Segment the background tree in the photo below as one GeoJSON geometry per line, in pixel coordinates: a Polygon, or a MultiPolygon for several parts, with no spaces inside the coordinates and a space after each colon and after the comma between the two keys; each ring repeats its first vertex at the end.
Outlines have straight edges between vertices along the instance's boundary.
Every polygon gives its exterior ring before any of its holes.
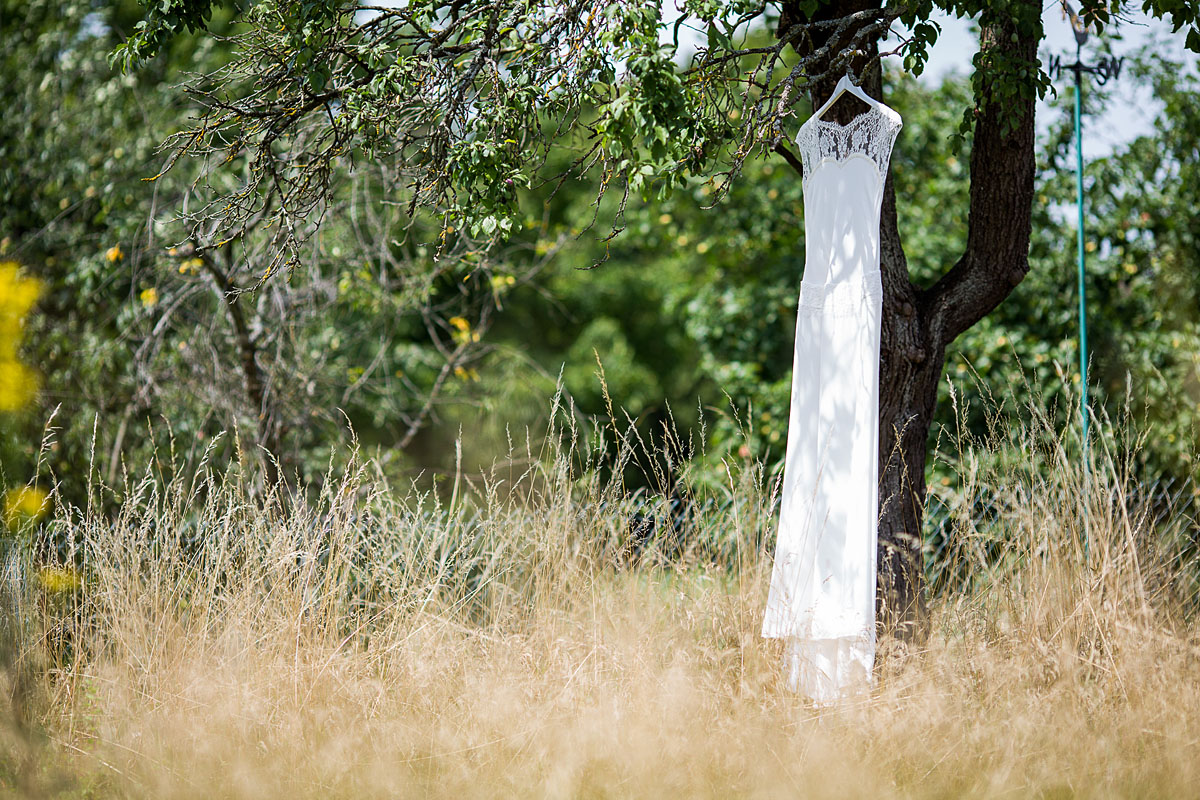
{"type": "MultiPolygon", "coordinates": [[[[176,155],[199,154],[215,173],[220,153],[246,160],[239,189],[216,192],[193,216],[192,238],[202,251],[238,235],[268,210],[275,255],[266,274],[300,264],[300,248],[324,218],[334,166],[347,156],[383,160],[395,166],[393,187],[413,209],[432,207],[443,216],[439,247],[457,232],[503,237],[515,228],[519,190],[555,178],[545,171],[550,151],[564,142],[578,153],[570,174],[597,173],[601,192],[616,190],[621,198],[611,224],[619,231],[630,194],[663,194],[692,175],[716,175],[719,196],[753,152],[777,152],[794,168],[799,165],[780,140],[801,96],[823,101],[837,77],[850,68],[873,96],[883,94],[878,42],[894,23],[911,31],[900,48],[912,68],[919,69],[937,27],[928,21],[934,3],[687,3],[673,27],[673,47],[659,44],[666,27],[657,6],[634,3],[415,3],[399,8],[287,0],[267,0],[248,6],[230,68],[193,86],[206,110],[198,126],[175,135],[176,155]],[[695,25],[708,36],[686,70],[674,63],[684,25],[695,25]],[[779,32],[771,46],[740,47],[746,27],[764,19],[779,32]]],[[[962,128],[972,133],[964,249],[927,284],[913,282],[902,245],[893,182],[887,181],[881,226],[884,303],[881,375],[881,600],[900,620],[919,616],[921,601],[919,545],[927,442],[947,346],[995,308],[1027,274],[1034,178],[1034,102],[1049,84],[1035,54],[1043,35],[1040,4],[1014,0],[945,3],[946,10],[978,20],[981,40],[962,128]]],[[[203,29],[214,6],[207,0],[173,0],[153,6],[117,55],[127,66],[151,56],[181,31],[203,29]]],[[[1149,2],[1145,8],[1188,30],[1188,44],[1200,50],[1196,5],[1149,2]]],[[[1120,4],[1089,2],[1083,18],[1097,28],[1109,23],[1120,4]]],[[[841,103],[831,112],[846,119],[853,111],[841,103]]]]}
{"type": "MultiPolygon", "coordinates": [[[[385,165],[330,174],[330,195],[335,213],[305,250],[306,270],[254,292],[274,257],[268,225],[253,220],[239,237],[219,247],[196,249],[178,213],[206,190],[237,185],[237,173],[220,174],[197,186],[203,166],[187,161],[152,182],[161,165],[160,142],[196,113],[189,100],[174,87],[184,73],[216,70],[228,63],[234,49],[222,38],[181,35],[135,73],[123,74],[109,64],[108,53],[132,30],[142,11],[135,1],[98,6],[80,2],[0,3],[5,21],[1,99],[22,122],[0,131],[0,259],[20,261],[45,286],[36,313],[29,316],[24,354],[44,378],[36,405],[6,419],[0,440],[8,473],[22,483],[39,464],[54,474],[65,497],[83,505],[92,469],[106,484],[118,484],[125,464],[146,465],[157,447],[177,453],[182,467],[208,454],[219,460],[232,456],[234,436],[213,444],[221,431],[241,430],[242,444],[258,456],[269,480],[277,462],[284,478],[315,479],[329,467],[328,444],[350,423],[391,472],[409,477],[447,461],[441,441],[427,434],[449,405],[476,403],[472,388],[493,315],[506,294],[536,275],[558,246],[555,236],[541,236],[541,252],[519,240],[492,254],[464,239],[454,257],[434,261],[436,250],[414,241],[441,229],[416,219],[387,195],[385,165]],[[55,430],[39,456],[45,421],[53,415],[55,430]],[[411,227],[421,235],[402,243],[398,232],[411,227]]],[[[228,12],[217,12],[208,27],[220,36],[236,33],[228,12]]]]}

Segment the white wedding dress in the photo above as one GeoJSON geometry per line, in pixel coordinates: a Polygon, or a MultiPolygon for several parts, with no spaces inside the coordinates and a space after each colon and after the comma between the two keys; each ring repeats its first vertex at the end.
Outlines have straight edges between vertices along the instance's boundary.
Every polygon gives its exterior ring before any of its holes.
{"type": "Polygon", "coordinates": [[[762,635],[786,639],[785,670],[789,687],[824,705],[870,683],[875,653],[876,544],[878,521],[878,390],[882,288],[879,267],[879,224],[884,182],[893,144],[903,122],[895,111],[878,103],[845,125],[810,116],[796,137],[803,165],[806,258],[798,306],[790,415],[776,552],[762,635]]]}

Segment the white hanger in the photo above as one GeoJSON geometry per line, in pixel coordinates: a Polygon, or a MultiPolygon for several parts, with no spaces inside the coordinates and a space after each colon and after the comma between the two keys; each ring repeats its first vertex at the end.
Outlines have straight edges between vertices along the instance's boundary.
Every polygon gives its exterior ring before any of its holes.
{"type": "Polygon", "coordinates": [[[843,75],[829,98],[812,116],[819,119],[846,90],[873,108],[878,108],[882,106],[881,102],[871,97],[856,85],[848,75],[843,75]]]}

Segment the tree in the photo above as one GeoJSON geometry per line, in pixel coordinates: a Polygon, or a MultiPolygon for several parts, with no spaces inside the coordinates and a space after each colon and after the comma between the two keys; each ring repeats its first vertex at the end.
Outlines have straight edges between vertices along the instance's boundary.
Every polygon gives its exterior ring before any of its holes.
{"type": "MultiPolygon", "coordinates": [[[[128,275],[137,261],[130,245],[135,231],[142,231],[146,216],[135,211],[138,179],[151,162],[141,159],[158,144],[145,125],[144,106],[128,97],[152,103],[145,89],[155,83],[150,67],[136,75],[114,75],[101,57],[116,41],[98,35],[97,16],[89,3],[1,2],[0,11],[5,20],[0,99],[19,122],[0,130],[0,250],[42,283],[37,309],[29,314],[24,345],[26,357],[43,378],[35,402],[0,426],[0,438],[9,439],[7,467],[15,478],[36,477],[43,426],[52,409],[62,406],[55,424],[79,419],[78,435],[55,435],[47,458],[63,468],[58,476],[84,486],[94,414],[116,412],[134,390],[130,383],[112,378],[127,373],[128,349],[120,341],[120,316],[133,292],[128,275]]],[[[128,4],[106,10],[114,23],[138,8],[128,4]]]]}
{"type": "MultiPolygon", "coordinates": [[[[331,215],[305,253],[305,272],[254,290],[275,251],[255,223],[221,248],[170,247],[185,237],[176,210],[195,199],[198,165],[186,161],[155,182],[147,180],[162,165],[157,146],[194,113],[188,98],[173,89],[179,72],[219,70],[230,58],[228,14],[214,16],[206,37],[179,36],[136,73],[122,74],[109,64],[108,55],[141,14],[135,1],[97,6],[89,0],[19,2],[0,0],[0,16],[20,22],[6,28],[0,97],[19,124],[0,130],[0,263],[17,262],[44,287],[23,339],[24,359],[42,379],[33,393],[33,373],[0,356],[0,407],[20,389],[23,408],[0,424],[0,461],[15,481],[50,471],[63,498],[84,505],[93,478],[116,489],[124,464],[145,464],[170,445],[181,469],[206,457],[219,463],[235,456],[233,435],[214,445],[216,435],[236,429],[267,484],[298,473],[306,486],[330,469],[329,443],[350,422],[364,447],[388,453],[392,473],[409,477],[445,461],[446,443],[431,439],[428,429],[450,403],[468,403],[476,368],[491,346],[486,335],[505,294],[533,278],[559,246],[550,236],[539,252],[518,242],[490,253],[464,246],[459,258],[433,261],[433,248],[396,244],[396,231],[412,225],[415,239],[429,235],[429,220],[414,220],[386,194],[386,165],[360,165],[351,178],[342,166],[332,176],[331,215]],[[42,426],[53,416],[54,432],[46,438],[42,426]]],[[[226,173],[209,184],[236,188],[237,175],[226,173]]]]}
{"type": "MultiPolygon", "coordinates": [[[[664,24],[658,4],[465,0],[372,6],[328,0],[264,0],[244,4],[234,60],[227,69],[194,82],[191,90],[207,111],[195,127],[176,134],[168,169],[187,153],[215,174],[230,159],[240,164],[236,189],[215,192],[193,216],[192,239],[199,250],[213,249],[267,216],[275,254],[266,275],[302,264],[301,246],[322,223],[336,166],[349,159],[369,159],[395,165],[393,191],[404,198],[415,220],[423,207],[441,216],[438,247],[450,248],[458,235],[503,238],[514,230],[523,189],[590,174],[620,199],[610,223],[617,234],[630,196],[663,196],[695,174],[713,177],[716,199],[726,192],[749,157],[774,153],[799,172],[799,161],[783,143],[785,127],[804,98],[821,103],[847,69],[876,97],[882,96],[879,41],[893,26],[909,32],[899,48],[911,70],[919,70],[937,33],[931,0],[884,5],[866,0],[838,3],[687,0],[674,24],[664,24]],[[683,29],[706,35],[685,69],[677,66],[683,29]],[[775,27],[774,43],[744,47],[746,30],[764,24],[775,27]],[[546,169],[557,148],[569,148],[576,156],[567,172],[546,169]]],[[[948,345],[1002,302],[1027,273],[1034,179],[1034,102],[1049,86],[1035,54],[1042,37],[1041,4],[1026,0],[950,0],[937,6],[978,20],[981,35],[962,132],[971,134],[966,240],[961,253],[928,284],[918,285],[910,274],[899,228],[894,184],[887,180],[881,225],[884,306],[880,387],[880,600],[889,621],[909,623],[923,616],[919,550],[927,440],[948,345]]],[[[115,56],[126,66],[141,62],[183,30],[203,30],[215,4],[210,0],[168,0],[148,5],[145,17],[115,56]]],[[[1200,51],[1200,3],[1148,0],[1143,7],[1187,31],[1188,45],[1200,51]]],[[[1087,0],[1082,18],[1097,29],[1113,21],[1122,4],[1087,0]]],[[[853,112],[840,103],[832,112],[846,119],[853,112]]]]}

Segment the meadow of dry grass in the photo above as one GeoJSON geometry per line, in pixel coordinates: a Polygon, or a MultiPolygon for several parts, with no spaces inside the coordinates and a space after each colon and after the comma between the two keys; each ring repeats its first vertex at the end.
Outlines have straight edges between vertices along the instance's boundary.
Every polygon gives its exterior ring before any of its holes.
{"type": "Polygon", "coordinates": [[[1028,455],[1063,462],[1053,469],[983,476],[970,454],[962,460],[964,494],[986,477],[1001,511],[986,527],[964,515],[955,542],[962,578],[933,599],[930,638],[917,648],[885,643],[873,691],[832,708],[814,709],[781,685],[778,646],[758,636],[766,590],[771,502],[752,472],[731,476],[721,503],[693,519],[695,545],[677,559],[630,568],[618,557],[629,509],[564,455],[534,458],[527,473],[460,480],[449,503],[384,486],[366,467],[331,480],[319,500],[260,503],[233,473],[162,482],[152,475],[123,487],[120,515],[58,507],[48,524],[84,561],[82,589],[51,591],[32,578],[38,565],[12,547],[5,580],[8,723],[4,731],[0,783],[11,796],[176,798],[571,797],[1184,797],[1200,793],[1200,630],[1193,615],[1190,551],[1140,507],[1102,451],[1086,486],[1059,449],[1028,455]],[[1090,546],[1086,560],[1080,543],[1085,502],[1090,546]]]}

